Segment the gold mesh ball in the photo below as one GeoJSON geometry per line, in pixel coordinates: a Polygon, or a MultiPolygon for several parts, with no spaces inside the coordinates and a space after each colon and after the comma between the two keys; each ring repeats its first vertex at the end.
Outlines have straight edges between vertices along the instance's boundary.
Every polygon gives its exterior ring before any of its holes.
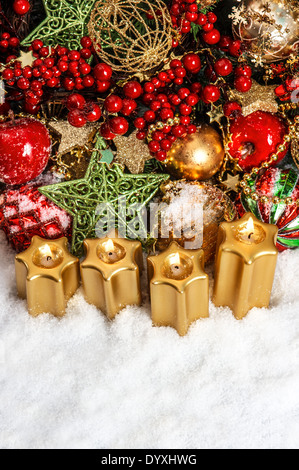
{"type": "Polygon", "coordinates": [[[160,0],[143,1],[137,0],[101,0],[96,3],[91,15],[88,27],[89,33],[98,56],[115,71],[128,73],[145,72],[159,66],[167,56],[172,46],[173,31],[169,12],[164,2],[160,0]],[[146,19],[147,12],[154,18],[150,21],[146,19]]]}

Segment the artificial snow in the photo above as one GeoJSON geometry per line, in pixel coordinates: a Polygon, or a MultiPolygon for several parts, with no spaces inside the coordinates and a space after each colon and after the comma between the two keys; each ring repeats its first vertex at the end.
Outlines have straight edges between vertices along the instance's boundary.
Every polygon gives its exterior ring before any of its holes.
{"type": "Polygon", "coordinates": [[[0,234],[0,256],[2,263],[0,308],[0,448],[76,448],[127,449],[144,448],[159,449],[254,448],[289,449],[299,447],[299,300],[298,277],[299,250],[280,254],[270,310],[253,309],[243,321],[235,320],[229,309],[216,308],[211,304],[209,319],[197,321],[191,328],[187,336],[181,339],[173,328],[154,328],[151,323],[149,303],[146,295],[143,308],[132,307],[125,309],[111,323],[93,306],[87,305],[80,289],[69,303],[66,316],[60,320],[48,315],[43,315],[35,319],[28,315],[25,302],[16,297],[14,266],[14,254],[7,246],[4,236],[0,234]]]}

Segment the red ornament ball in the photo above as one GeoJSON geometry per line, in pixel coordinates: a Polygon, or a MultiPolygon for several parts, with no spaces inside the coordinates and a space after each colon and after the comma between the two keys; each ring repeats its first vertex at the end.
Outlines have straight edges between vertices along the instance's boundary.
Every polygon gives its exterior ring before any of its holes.
{"type": "Polygon", "coordinates": [[[25,0],[15,0],[13,4],[13,9],[15,13],[19,15],[23,15],[27,14],[30,8],[30,4],[29,1],[25,0]]]}
{"type": "MultiPolygon", "coordinates": [[[[281,145],[288,130],[287,126],[283,120],[272,114],[267,112],[257,111],[247,116],[239,115],[232,123],[230,129],[232,136],[232,142],[230,145],[230,153],[233,158],[237,159],[240,166],[243,170],[248,171],[255,167],[259,167],[263,162],[267,162],[270,158],[272,154],[276,152],[279,145],[281,145]]],[[[277,163],[283,159],[288,150],[280,153],[277,163]]]]}
{"type": "Polygon", "coordinates": [[[49,133],[47,129],[42,123],[37,120],[29,118],[23,118],[13,121],[8,121],[0,124],[0,181],[10,185],[17,185],[26,183],[36,178],[43,172],[47,165],[51,152],[51,141],[49,133]]]}
{"type": "Polygon", "coordinates": [[[123,90],[124,93],[126,97],[132,99],[136,99],[140,97],[143,92],[142,86],[141,86],[139,82],[135,81],[130,81],[124,85],[123,90]]]}
{"type": "Polygon", "coordinates": [[[39,192],[36,184],[30,184],[21,187],[20,189],[7,189],[0,197],[0,230],[4,231],[10,244],[17,252],[21,252],[28,248],[31,242],[32,237],[36,235],[46,239],[57,239],[62,237],[66,237],[71,240],[72,219],[66,212],[58,207],[39,192]]]}

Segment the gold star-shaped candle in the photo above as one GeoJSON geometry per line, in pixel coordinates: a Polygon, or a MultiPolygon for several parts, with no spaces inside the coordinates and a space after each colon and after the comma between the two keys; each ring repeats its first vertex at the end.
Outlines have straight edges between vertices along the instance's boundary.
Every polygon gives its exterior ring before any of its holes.
{"type": "Polygon", "coordinates": [[[218,246],[215,269],[215,280],[213,301],[216,306],[227,306],[231,308],[236,318],[241,320],[253,307],[268,307],[270,300],[278,253],[276,242],[278,230],[277,226],[263,223],[252,214],[247,212],[240,220],[230,223],[221,223],[219,231],[218,246]]]}
{"type": "Polygon", "coordinates": [[[79,260],[68,252],[68,242],[66,238],[62,238],[57,240],[46,240],[34,235],[30,247],[24,252],[17,255],[15,259],[17,290],[20,298],[27,299],[29,313],[33,316],[37,316],[43,313],[49,313],[55,316],[60,317],[64,315],[67,302],[74,294],[78,288],[80,283],[79,272],[79,260]]]}
{"type": "Polygon", "coordinates": [[[110,236],[102,239],[88,239],[84,241],[84,246],[86,254],[86,258],[81,264],[81,275],[85,296],[87,302],[96,306],[111,319],[115,317],[117,313],[128,305],[140,305],[142,300],[141,296],[140,279],[140,275],[143,265],[142,247],[140,242],[119,238],[117,232],[114,239],[110,236]]]}
{"type": "Polygon", "coordinates": [[[179,335],[183,336],[187,334],[190,324],[196,320],[209,317],[209,280],[207,275],[204,270],[204,254],[203,250],[185,250],[177,242],[172,242],[167,250],[156,256],[150,256],[148,259],[148,273],[150,284],[151,303],[153,324],[157,326],[170,326],[176,329],[179,335]]]}

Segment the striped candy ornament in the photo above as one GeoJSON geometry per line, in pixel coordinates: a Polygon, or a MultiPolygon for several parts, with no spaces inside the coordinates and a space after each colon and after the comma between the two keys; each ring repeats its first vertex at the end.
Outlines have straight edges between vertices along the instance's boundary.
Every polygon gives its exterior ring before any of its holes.
{"type": "Polygon", "coordinates": [[[279,230],[277,244],[279,251],[283,251],[299,247],[299,171],[292,169],[283,170],[276,168],[269,168],[263,175],[258,176],[256,180],[252,179],[247,183],[251,190],[251,194],[255,194],[259,196],[255,198],[246,195],[242,192],[236,204],[239,215],[242,216],[247,212],[251,212],[260,220],[266,223],[277,225],[279,230]],[[285,202],[287,198],[294,203],[288,204],[285,202]]]}

